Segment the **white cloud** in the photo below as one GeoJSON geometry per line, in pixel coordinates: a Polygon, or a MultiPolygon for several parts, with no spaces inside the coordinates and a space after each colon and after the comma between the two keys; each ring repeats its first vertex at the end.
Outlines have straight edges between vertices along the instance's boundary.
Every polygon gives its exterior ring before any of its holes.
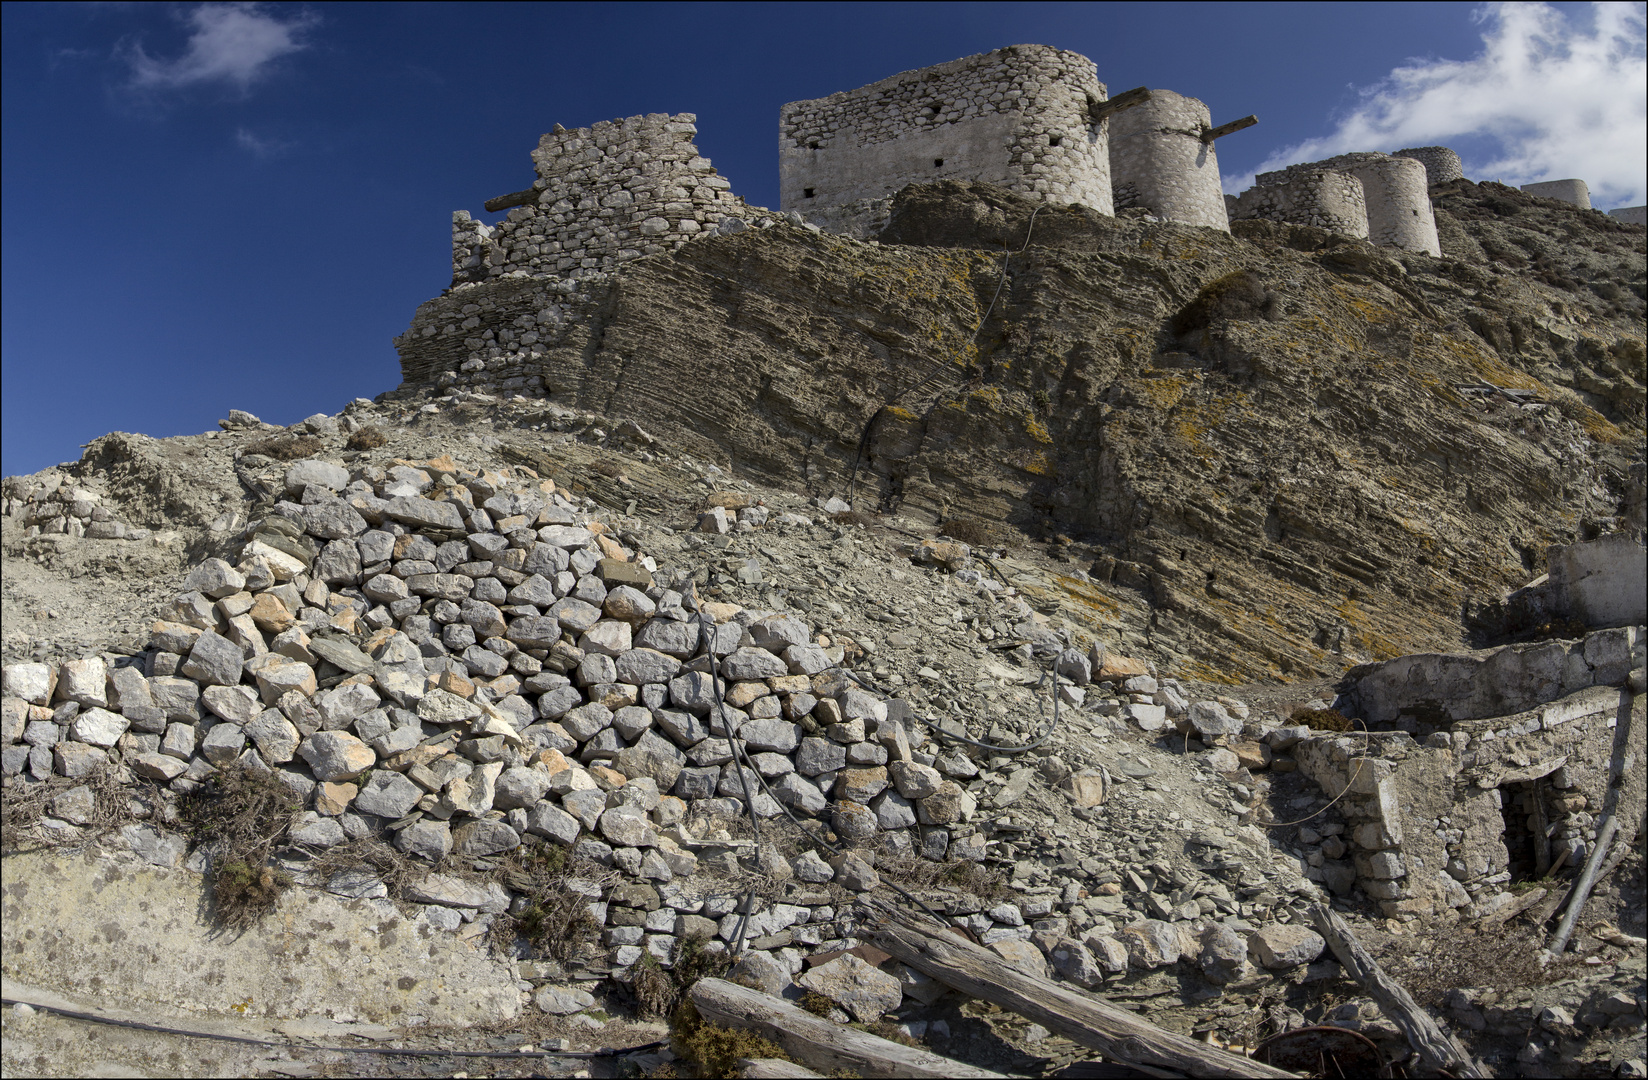
{"type": "MultiPolygon", "coordinates": [[[[1276,152],[1257,172],[1352,151],[1399,149],[1469,139],[1484,150],[1464,153],[1466,176],[1518,184],[1574,177],[1587,181],[1595,206],[1643,204],[1648,144],[1648,67],[1644,4],[1596,3],[1589,19],[1571,18],[1542,3],[1498,3],[1479,8],[1474,17],[1484,26],[1482,52],[1472,60],[1424,60],[1393,69],[1384,81],[1360,92],[1360,100],[1331,133],[1276,152]]],[[[1251,185],[1252,174],[1230,178],[1233,193],[1251,185]]]]}
{"type": "Polygon", "coordinates": [[[283,154],[293,145],[288,142],[271,137],[261,136],[241,126],[237,131],[235,137],[237,145],[259,158],[273,158],[283,154]]]}
{"type": "Polygon", "coordinates": [[[135,88],[157,90],[179,88],[206,83],[228,83],[244,91],[278,58],[307,48],[300,35],[317,20],[307,12],[285,20],[263,11],[258,3],[206,3],[193,8],[183,17],[193,30],[182,56],[169,60],[152,57],[138,43],[131,46],[126,57],[132,69],[132,84],[135,88]]]}

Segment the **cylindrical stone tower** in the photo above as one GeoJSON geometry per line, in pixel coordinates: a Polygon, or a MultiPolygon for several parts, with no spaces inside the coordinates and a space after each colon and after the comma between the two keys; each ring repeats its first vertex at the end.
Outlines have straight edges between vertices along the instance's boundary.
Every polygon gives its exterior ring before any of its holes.
{"type": "Polygon", "coordinates": [[[1534,196],[1561,200],[1586,209],[1592,209],[1586,182],[1580,179],[1565,179],[1561,180],[1522,185],[1519,190],[1534,196]]]}
{"type": "Polygon", "coordinates": [[[1297,168],[1266,175],[1272,182],[1248,189],[1237,199],[1234,220],[1259,219],[1312,226],[1361,239],[1368,239],[1368,215],[1361,180],[1342,172],[1297,168]]]}
{"type": "Polygon", "coordinates": [[[1359,179],[1363,185],[1368,223],[1368,238],[1374,245],[1394,247],[1439,257],[1441,253],[1434,213],[1429,199],[1426,169],[1419,161],[1402,156],[1353,163],[1344,170],[1359,179]]]}
{"type": "Polygon", "coordinates": [[[1450,148],[1441,146],[1433,146],[1398,150],[1393,156],[1413,159],[1418,161],[1425,166],[1428,184],[1432,186],[1464,178],[1462,162],[1457,153],[1450,148]]]}
{"type": "Polygon", "coordinates": [[[1110,117],[1109,150],[1114,208],[1143,207],[1172,221],[1230,231],[1214,146],[1202,137],[1211,127],[1209,110],[1201,101],[1166,90],[1152,90],[1148,101],[1110,117]]]}

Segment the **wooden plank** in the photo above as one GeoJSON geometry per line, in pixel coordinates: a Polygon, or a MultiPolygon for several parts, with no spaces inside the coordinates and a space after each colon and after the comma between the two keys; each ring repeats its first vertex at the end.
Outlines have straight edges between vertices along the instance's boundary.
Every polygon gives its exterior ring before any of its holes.
{"type": "Polygon", "coordinates": [[[1133,1013],[1093,996],[1017,970],[991,951],[960,938],[938,923],[904,910],[883,899],[873,897],[859,901],[872,917],[865,935],[905,964],[966,994],[997,1004],[1110,1058],[1159,1076],[1186,1075],[1197,1077],[1292,1077],[1293,1074],[1151,1025],[1133,1013]]]}
{"type": "Polygon", "coordinates": [[[1201,141],[1210,144],[1217,139],[1240,130],[1256,125],[1258,121],[1257,116],[1251,114],[1244,117],[1210,129],[1204,132],[1201,137],[1201,141]]]}
{"type": "Polygon", "coordinates": [[[836,1024],[781,999],[720,979],[702,979],[691,988],[690,997],[701,1017],[711,1024],[754,1031],[780,1046],[796,1060],[825,1073],[852,1071],[863,1077],[968,1078],[1000,1078],[1002,1074],[969,1066],[942,1056],[886,1040],[845,1025],[836,1024]]]}
{"type": "Polygon", "coordinates": [[[809,1080],[814,1077],[822,1080],[824,1074],[819,1073],[790,1061],[772,1058],[752,1059],[745,1058],[738,1061],[741,1076],[747,1080],[809,1080]]]}
{"type": "Polygon", "coordinates": [[[532,204],[536,202],[540,193],[537,189],[532,188],[487,200],[483,205],[488,212],[497,212],[514,207],[532,204]]]}
{"type": "Polygon", "coordinates": [[[1382,970],[1356,939],[1343,919],[1324,905],[1316,904],[1309,909],[1315,928],[1325,939],[1342,966],[1376,1001],[1385,1015],[1404,1032],[1410,1044],[1430,1067],[1460,1077],[1485,1078],[1490,1075],[1465,1052],[1433,1017],[1419,1006],[1403,987],[1382,970]]]}
{"type": "Polygon", "coordinates": [[[1479,920],[1477,925],[1479,929],[1487,929],[1504,924],[1543,901],[1547,895],[1547,890],[1543,888],[1534,888],[1503,907],[1479,920]]]}
{"type": "Polygon", "coordinates": [[[1125,92],[1100,103],[1090,105],[1088,111],[1089,124],[1095,125],[1121,111],[1147,102],[1151,99],[1150,90],[1144,86],[1125,92]]]}

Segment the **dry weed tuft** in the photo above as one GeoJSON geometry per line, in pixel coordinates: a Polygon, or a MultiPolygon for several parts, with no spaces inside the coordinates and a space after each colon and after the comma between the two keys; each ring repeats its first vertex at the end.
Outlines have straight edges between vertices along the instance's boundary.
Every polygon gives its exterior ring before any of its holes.
{"type": "Polygon", "coordinates": [[[146,789],[123,786],[117,765],[105,764],[81,778],[73,779],[54,775],[45,781],[34,783],[13,783],[0,798],[0,842],[8,853],[17,850],[27,841],[47,847],[83,842],[141,818],[130,809],[133,798],[151,807],[161,806],[162,800],[151,782],[146,789]],[[63,811],[53,807],[64,796],[77,802],[74,829],[38,828],[42,817],[61,817],[63,811]],[[84,799],[69,794],[84,787],[90,796],[89,809],[84,799]]]}
{"type": "Polygon", "coordinates": [[[719,1027],[705,1021],[689,1001],[682,1004],[672,1017],[672,1048],[677,1055],[695,1064],[699,1076],[723,1077],[738,1075],[738,1061],[743,1058],[774,1058],[787,1061],[794,1061],[781,1047],[751,1032],[719,1027]]]}
{"type": "Polygon", "coordinates": [[[722,977],[731,965],[732,959],[727,952],[711,953],[704,948],[709,938],[702,935],[693,935],[681,941],[671,968],[667,970],[650,954],[644,954],[633,970],[633,989],[643,1015],[653,1017],[669,1017],[686,999],[693,985],[701,979],[722,977]]]}
{"type": "Polygon", "coordinates": [[[359,451],[375,449],[384,446],[388,440],[387,436],[378,426],[368,425],[358,429],[351,434],[346,443],[347,449],[359,451]]]}
{"type": "Polygon", "coordinates": [[[957,517],[946,520],[939,528],[940,535],[946,536],[975,548],[998,546],[997,530],[988,523],[973,518],[957,517]]]}
{"type": "Polygon", "coordinates": [[[842,511],[830,515],[832,521],[839,524],[845,524],[865,526],[872,526],[879,523],[879,519],[876,515],[853,511],[842,511]]]}
{"type": "Polygon", "coordinates": [[[1538,927],[1508,926],[1485,932],[1463,923],[1433,925],[1428,932],[1409,933],[1405,938],[1413,943],[1413,951],[1390,959],[1391,972],[1420,1003],[1435,1009],[1444,1008],[1449,991],[1469,987],[1484,988],[1502,992],[1541,986],[1573,976],[1578,957],[1559,958],[1542,966],[1540,960],[1544,940],[1538,927]]]}
{"type": "Polygon", "coordinates": [[[226,772],[209,779],[180,802],[179,811],[193,847],[209,843],[215,851],[207,876],[212,898],[213,918],[221,928],[241,933],[272,911],[290,880],[283,872],[268,866],[272,852],[286,834],[302,806],[298,796],[274,776],[242,769],[226,772]]]}
{"type": "Polygon", "coordinates": [[[541,845],[530,850],[516,849],[500,864],[497,873],[507,887],[525,895],[526,905],[516,914],[494,921],[495,940],[512,932],[525,939],[539,954],[567,964],[577,959],[585,946],[598,943],[600,928],[588,911],[589,898],[568,887],[568,879],[573,877],[600,882],[614,873],[596,864],[570,857],[566,849],[553,845],[541,845]]]}
{"type": "Polygon", "coordinates": [[[328,879],[345,871],[364,871],[371,874],[384,884],[391,898],[400,897],[406,885],[425,876],[429,868],[427,862],[404,853],[376,838],[364,838],[335,846],[320,853],[309,864],[309,869],[317,875],[328,879]]]}
{"type": "Polygon", "coordinates": [[[1302,707],[1293,712],[1291,718],[1294,722],[1304,724],[1315,730],[1345,732],[1352,731],[1356,725],[1351,720],[1335,709],[1314,710],[1302,707]]]}
{"type": "Polygon", "coordinates": [[[1014,894],[999,872],[971,860],[957,860],[946,863],[939,863],[914,856],[897,856],[881,855],[875,865],[876,873],[883,879],[916,893],[941,888],[948,888],[974,894],[982,899],[1006,898],[1014,894]]]}
{"type": "Polygon", "coordinates": [[[323,448],[322,440],[314,436],[279,435],[247,444],[244,448],[244,454],[256,454],[284,461],[296,460],[313,456],[323,448]]]}

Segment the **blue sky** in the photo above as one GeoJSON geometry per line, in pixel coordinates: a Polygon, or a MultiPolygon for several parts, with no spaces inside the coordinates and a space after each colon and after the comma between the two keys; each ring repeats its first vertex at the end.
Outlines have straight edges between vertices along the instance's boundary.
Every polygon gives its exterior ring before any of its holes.
{"type": "Polygon", "coordinates": [[[850,88],[905,70],[1017,43],[1044,43],[1089,55],[1113,93],[1144,84],[1203,98],[1217,123],[1255,112],[1261,125],[1220,141],[1221,166],[1233,190],[1257,169],[1349,150],[1447,143],[1465,155],[1468,176],[1513,182],[1581,176],[1606,207],[1644,202],[1643,5],[1423,4],[517,4],[6,4],[0,7],[3,177],[3,463],[8,475],[79,457],[80,445],[112,429],[166,436],[207,430],[235,407],[283,424],[395,387],[400,377],[390,338],[405,328],[416,305],[449,284],[449,213],[531,184],[530,151],[542,131],[646,112],[697,112],[700,149],[752,204],[776,203],[776,118],[781,103],[850,88]]]}

